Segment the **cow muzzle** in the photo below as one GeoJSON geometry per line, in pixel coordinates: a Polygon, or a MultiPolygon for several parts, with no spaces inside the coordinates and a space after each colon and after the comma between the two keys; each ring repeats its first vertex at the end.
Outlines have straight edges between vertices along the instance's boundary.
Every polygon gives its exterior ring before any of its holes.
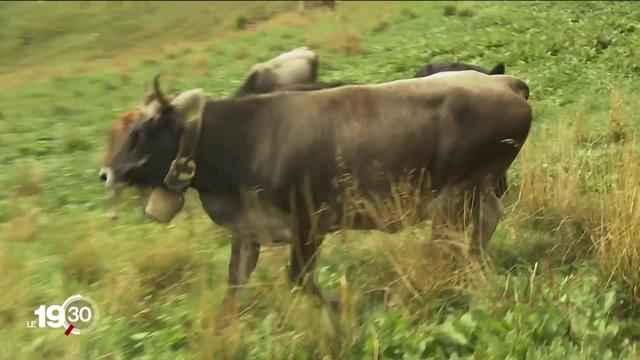
{"type": "Polygon", "coordinates": [[[111,188],[113,184],[115,178],[113,169],[109,167],[104,167],[100,170],[99,175],[99,177],[100,181],[104,183],[106,188],[111,188]]]}
{"type": "Polygon", "coordinates": [[[108,191],[117,191],[122,189],[126,187],[126,183],[116,181],[116,177],[115,172],[113,168],[107,167],[103,167],[98,174],[100,181],[104,183],[105,189],[108,191]]]}
{"type": "Polygon", "coordinates": [[[123,165],[114,167],[108,166],[103,167],[98,174],[100,181],[104,183],[107,190],[119,190],[125,187],[130,183],[126,180],[131,171],[138,169],[148,161],[149,157],[148,155],[140,160],[123,165]]]}

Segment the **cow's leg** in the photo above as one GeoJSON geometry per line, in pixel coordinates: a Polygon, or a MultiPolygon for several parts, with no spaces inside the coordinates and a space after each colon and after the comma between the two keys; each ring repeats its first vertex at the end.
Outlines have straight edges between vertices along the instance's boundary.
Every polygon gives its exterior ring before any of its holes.
{"type": "Polygon", "coordinates": [[[231,254],[229,265],[229,272],[228,287],[217,317],[219,326],[224,326],[227,322],[229,318],[235,314],[238,295],[242,289],[243,285],[247,283],[251,274],[255,268],[259,257],[260,244],[256,242],[247,239],[234,236],[232,241],[231,254]]]}
{"type": "Polygon", "coordinates": [[[464,259],[462,248],[462,241],[452,242],[460,236],[464,236],[465,230],[469,223],[468,219],[469,215],[466,209],[467,200],[464,192],[451,192],[437,202],[435,211],[432,217],[431,234],[431,239],[441,242],[433,244],[437,247],[429,249],[429,251],[437,251],[442,256],[453,256],[454,259],[464,259]]]}
{"type": "Polygon", "coordinates": [[[451,231],[460,232],[464,231],[464,220],[462,217],[464,214],[464,201],[465,203],[464,195],[452,192],[445,194],[439,199],[437,201],[432,218],[432,238],[440,240],[449,240],[451,231]]]}
{"type": "Polygon", "coordinates": [[[334,309],[338,309],[339,305],[337,299],[326,299],[322,292],[315,282],[313,278],[317,257],[319,256],[319,248],[323,240],[322,236],[311,234],[309,228],[306,227],[298,230],[299,237],[293,241],[290,247],[290,259],[289,280],[293,285],[300,286],[307,292],[321,300],[324,304],[329,303],[334,309]]]}
{"type": "Polygon", "coordinates": [[[501,202],[493,191],[481,191],[474,200],[472,213],[473,229],[471,248],[472,252],[477,253],[485,250],[491,237],[494,233],[501,218],[503,209],[501,202]]]}

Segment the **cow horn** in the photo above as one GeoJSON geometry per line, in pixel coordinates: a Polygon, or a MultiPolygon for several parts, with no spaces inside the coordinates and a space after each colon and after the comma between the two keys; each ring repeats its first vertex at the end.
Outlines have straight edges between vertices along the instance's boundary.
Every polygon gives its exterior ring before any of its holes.
{"type": "Polygon", "coordinates": [[[169,102],[166,99],[162,93],[160,89],[159,80],[160,75],[159,74],[154,77],[154,88],[155,94],[158,100],[164,109],[170,106],[169,102]]]}

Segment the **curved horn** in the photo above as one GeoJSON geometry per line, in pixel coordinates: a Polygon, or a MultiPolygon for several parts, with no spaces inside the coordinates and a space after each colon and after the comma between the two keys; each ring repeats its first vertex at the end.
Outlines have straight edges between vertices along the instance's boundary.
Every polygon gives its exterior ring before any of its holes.
{"type": "Polygon", "coordinates": [[[165,108],[170,106],[169,102],[166,99],[160,90],[159,81],[160,74],[159,74],[154,77],[154,88],[155,94],[162,107],[165,108]]]}

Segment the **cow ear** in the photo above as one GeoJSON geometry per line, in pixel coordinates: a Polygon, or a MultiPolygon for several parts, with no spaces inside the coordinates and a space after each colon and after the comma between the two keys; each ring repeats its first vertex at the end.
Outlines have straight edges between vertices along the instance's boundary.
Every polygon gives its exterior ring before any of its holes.
{"type": "Polygon", "coordinates": [[[490,75],[503,74],[505,74],[505,65],[502,63],[498,63],[489,73],[490,75]]]}
{"type": "Polygon", "coordinates": [[[177,113],[181,121],[185,123],[196,121],[201,118],[206,100],[206,97],[202,89],[198,88],[182,92],[171,101],[171,105],[177,113]]]}

